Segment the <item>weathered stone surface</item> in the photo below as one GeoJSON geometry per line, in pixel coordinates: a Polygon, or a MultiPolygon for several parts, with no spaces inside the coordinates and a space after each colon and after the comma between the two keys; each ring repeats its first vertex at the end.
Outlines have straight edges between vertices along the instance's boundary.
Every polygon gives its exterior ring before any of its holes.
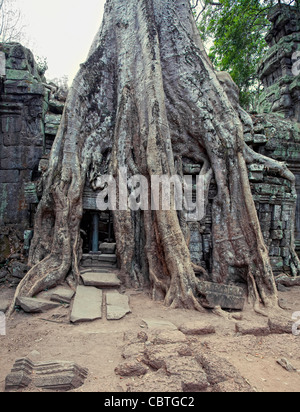
{"type": "Polygon", "coordinates": [[[3,48],[6,59],[6,78],[4,82],[4,92],[1,96],[0,111],[0,191],[5,196],[0,199],[0,220],[6,224],[17,224],[28,223],[28,207],[24,195],[24,182],[29,182],[31,173],[37,165],[43,153],[44,129],[44,118],[47,106],[47,93],[32,54],[28,49],[14,43],[15,44],[5,44],[3,48]],[[15,187],[4,187],[8,184],[15,187]],[[26,177],[21,173],[26,171],[26,177]]]}
{"type": "Polygon", "coordinates": [[[135,359],[125,361],[118,365],[118,367],[114,370],[117,375],[129,377],[134,376],[140,376],[144,375],[148,372],[149,368],[148,368],[141,362],[135,359]]]}
{"type": "Polygon", "coordinates": [[[198,336],[211,334],[215,334],[216,332],[215,327],[211,325],[205,323],[201,321],[191,321],[193,322],[188,322],[180,326],[179,329],[182,332],[186,335],[198,335],[198,336]]]}
{"type": "Polygon", "coordinates": [[[28,266],[20,262],[16,261],[17,262],[12,262],[9,268],[11,275],[19,279],[23,279],[29,269],[28,266]]]}
{"type": "Polygon", "coordinates": [[[103,296],[102,291],[92,287],[78,286],[76,292],[75,300],[74,301],[70,319],[72,323],[91,321],[102,318],[102,298],[103,296]]]}
{"type": "Polygon", "coordinates": [[[37,178],[38,163],[44,154],[50,150],[59,124],[63,107],[63,102],[55,103],[51,87],[46,86],[46,80],[41,73],[30,50],[17,43],[4,43],[2,47],[0,62],[1,70],[6,75],[0,76],[3,84],[3,90],[1,90],[0,116],[0,224],[11,224],[23,226],[24,230],[29,224],[29,217],[28,210],[30,202],[24,194],[26,184],[30,183],[37,178]],[[51,135],[50,143],[45,133],[45,127],[51,135]],[[49,97],[53,103],[49,106],[49,97]],[[55,113],[50,111],[55,107],[55,113]]]}
{"type": "Polygon", "coordinates": [[[88,267],[89,268],[93,267],[94,268],[99,270],[105,268],[116,268],[117,258],[115,254],[105,254],[95,253],[91,253],[89,254],[84,254],[81,261],[81,267],[84,268],[88,267]]]}
{"type": "Polygon", "coordinates": [[[200,291],[201,295],[200,299],[202,306],[213,309],[214,307],[219,306],[223,309],[228,309],[243,310],[244,305],[245,301],[245,292],[243,289],[236,286],[230,286],[208,282],[200,282],[200,291]]]}
{"type": "Polygon", "coordinates": [[[147,326],[150,329],[154,329],[173,330],[178,330],[178,328],[172,323],[171,322],[159,319],[145,318],[144,317],[143,321],[147,326]]]}
{"type": "Polygon", "coordinates": [[[43,313],[47,311],[58,307],[59,305],[58,303],[50,302],[45,300],[32,298],[22,297],[18,297],[16,304],[22,308],[25,312],[30,313],[43,313]]]}
{"type": "Polygon", "coordinates": [[[155,332],[151,334],[151,338],[152,342],[156,345],[162,345],[180,343],[186,343],[187,341],[186,335],[178,330],[170,331],[166,330],[168,331],[155,331],[155,332]]]}
{"type": "MultiPolygon", "coordinates": [[[[200,351],[196,355],[196,359],[202,367],[206,374],[209,382],[212,385],[218,384],[225,381],[232,380],[243,380],[241,376],[234,366],[224,358],[221,358],[212,353],[207,354],[200,351]]],[[[250,387],[248,384],[248,390],[250,387]]]]}
{"type": "Polygon", "coordinates": [[[75,292],[71,289],[63,287],[59,287],[54,289],[51,295],[51,301],[69,304],[74,296],[75,294],[75,292]]]}
{"type": "Polygon", "coordinates": [[[198,344],[194,346],[186,342],[186,337],[178,331],[155,331],[151,330],[147,333],[143,332],[143,336],[128,332],[125,337],[127,343],[122,355],[126,359],[115,371],[125,379],[140,373],[139,379],[134,380],[130,379],[126,384],[127,391],[132,392],[144,392],[146,387],[146,391],[169,392],[215,392],[213,391],[225,392],[231,390],[238,392],[253,392],[252,388],[239,373],[234,366],[224,359],[218,357],[211,351],[205,353],[200,349],[198,344]],[[141,368],[141,364],[149,367],[147,373],[141,368]],[[132,347],[129,351],[128,344],[132,347]],[[164,343],[171,341],[175,343],[164,343]]]}
{"type": "Polygon", "coordinates": [[[106,299],[107,320],[119,320],[123,318],[126,314],[131,313],[131,310],[129,306],[129,297],[125,295],[123,295],[116,291],[111,291],[106,293],[106,299]]]}
{"type": "Polygon", "coordinates": [[[3,78],[5,77],[6,73],[6,58],[5,53],[1,51],[0,54],[0,77],[3,78]]]}
{"type": "Polygon", "coordinates": [[[115,273],[112,273],[89,272],[81,274],[81,277],[85,286],[93,286],[101,288],[106,288],[117,287],[121,286],[121,281],[120,281],[115,273]]]}
{"type": "Polygon", "coordinates": [[[176,376],[180,379],[183,392],[198,392],[203,391],[210,386],[206,375],[204,371],[200,365],[197,360],[192,357],[172,357],[166,360],[166,370],[167,374],[176,376]]]}
{"type": "Polygon", "coordinates": [[[102,243],[99,249],[101,253],[106,254],[115,254],[116,248],[116,243],[102,243]]]}
{"type": "Polygon", "coordinates": [[[299,9],[286,5],[282,5],[272,8],[269,17],[273,25],[266,38],[270,48],[266,54],[258,70],[259,75],[264,85],[264,90],[259,99],[259,108],[260,112],[277,112],[287,117],[294,118],[299,121],[299,117],[300,113],[299,108],[299,66],[300,28],[300,16],[299,9]]]}
{"type": "Polygon", "coordinates": [[[51,362],[47,363],[36,363],[34,369],[35,373],[33,382],[36,387],[49,390],[63,391],[67,391],[78,388],[83,385],[86,378],[88,374],[88,370],[79,366],[72,362],[51,362]]]}
{"type": "Polygon", "coordinates": [[[130,382],[127,391],[130,392],[142,393],[145,392],[145,388],[147,388],[147,392],[154,393],[178,393],[182,392],[182,386],[180,378],[176,375],[168,376],[161,370],[147,374],[141,379],[140,379],[135,382],[130,382]]]}
{"type": "Polygon", "coordinates": [[[16,361],[12,369],[10,374],[6,377],[5,384],[5,391],[12,391],[22,389],[30,385],[32,381],[32,377],[34,366],[33,362],[27,358],[23,358],[16,361]]]}
{"type": "Polygon", "coordinates": [[[88,370],[79,366],[72,362],[62,362],[58,361],[50,362],[40,362],[36,363],[27,358],[23,358],[16,361],[10,374],[6,377],[5,386],[6,391],[14,391],[25,388],[32,383],[35,387],[43,389],[61,391],[68,391],[82,386],[88,374],[88,370]]]}

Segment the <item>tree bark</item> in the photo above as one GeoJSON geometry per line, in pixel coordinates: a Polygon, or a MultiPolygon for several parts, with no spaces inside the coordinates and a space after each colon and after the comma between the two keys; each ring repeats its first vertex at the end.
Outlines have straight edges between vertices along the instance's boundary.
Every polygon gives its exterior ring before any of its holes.
{"type": "MultiPolygon", "coordinates": [[[[128,177],[138,174],[145,176],[149,183],[153,175],[172,175],[176,174],[175,159],[199,165],[209,181],[214,176],[218,191],[213,203],[213,271],[207,275],[211,281],[225,283],[231,267],[241,269],[250,294],[256,303],[262,303],[267,306],[276,306],[278,301],[275,282],[250,189],[246,164],[247,153],[238,107],[230,101],[219,81],[205,52],[187,0],[148,0],[107,0],[102,27],[96,36],[87,60],[82,66],[70,90],[61,124],[52,151],[42,199],[37,212],[34,238],[30,253],[31,270],[19,286],[16,295],[33,296],[42,290],[63,282],[71,270],[75,279],[79,277],[78,263],[81,257],[80,226],[83,212],[82,195],[87,181],[95,188],[97,178],[108,171],[117,178],[120,168],[127,168],[128,177]]],[[[176,308],[192,308],[203,311],[198,299],[198,280],[195,274],[188,247],[188,235],[177,211],[119,211],[114,211],[114,224],[122,278],[126,285],[142,286],[150,281],[153,299],[163,299],[166,305],[176,308]]],[[[283,168],[274,161],[279,171],[283,168]]]]}

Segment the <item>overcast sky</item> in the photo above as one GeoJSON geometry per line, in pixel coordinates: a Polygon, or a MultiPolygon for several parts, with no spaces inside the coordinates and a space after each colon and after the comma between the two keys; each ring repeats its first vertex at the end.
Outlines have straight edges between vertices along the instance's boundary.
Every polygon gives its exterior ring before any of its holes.
{"type": "Polygon", "coordinates": [[[31,48],[35,54],[47,58],[49,68],[45,76],[50,79],[67,75],[69,78],[69,83],[73,79],[77,72],[81,63],[85,61],[94,37],[101,25],[105,0],[16,0],[23,15],[23,19],[25,27],[24,30],[27,40],[25,45],[31,48]]]}

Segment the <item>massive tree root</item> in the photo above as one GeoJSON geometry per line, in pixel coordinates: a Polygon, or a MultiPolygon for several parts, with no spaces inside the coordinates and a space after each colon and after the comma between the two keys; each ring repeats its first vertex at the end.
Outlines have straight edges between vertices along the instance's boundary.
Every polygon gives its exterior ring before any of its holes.
{"type": "MultiPolygon", "coordinates": [[[[277,293],[267,249],[264,243],[249,183],[246,162],[249,152],[245,147],[238,105],[231,101],[221,85],[204,51],[193,17],[188,0],[169,0],[166,8],[166,0],[107,0],[103,24],[96,37],[87,60],[82,66],[71,88],[60,128],[53,147],[42,199],[37,213],[34,238],[30,254],[31,270],[19,286],[16,296],[32,296],[63,281],[70,272],[77,278],[81,244],[79,232],[82,215],[82,194],[87,181],[95,188],[97,177],[109,172],[117,178],[120,168],[127,168],[128,178],[137,173],[146,177],[149,183],[153,175],[173,175],[177,172],[175,160],[200,166],[202,174],[207,174],[208,181],[214,176],[218,191],[213,203],[213,270],[210,274],[192,264],[188,247],[188,235],[180,213],[174,210],[114,211],[114,223],[122,278],[126,285],[142,286],[150,282],[153,299],[163,299],[167,306],[203,310],[198,299],[198,281],[194,269],[213,282],[226,282],[231,268],[239,268],[255,302],[270,306],[277,306],[277,293]]],[[[291,177],[285,169],[285,177],[291,177]]]]}

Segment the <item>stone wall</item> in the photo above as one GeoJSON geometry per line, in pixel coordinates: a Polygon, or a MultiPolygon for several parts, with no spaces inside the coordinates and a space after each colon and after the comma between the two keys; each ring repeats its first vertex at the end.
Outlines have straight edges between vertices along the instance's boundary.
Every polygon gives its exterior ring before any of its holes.
{"type": "Polygon", "coordinates": [[[18,44],[0,45],[2,52],[2,64],[5,69],[3,76],[2,88],[0,98],[0,226],[9,224],[18,225],[24,229],[30,224],[29,207],[30,201],[27,197],[27,184],[36,181],[39,175],[39,163],[41,158],[49,153],[60,123],[61,116],[63,109],[63,102],[59,102],[54,99],[55,86],[46,84],[46,80],[40,72],[31,51],[18,44]]]}
{"type": "MultiPolygon", "coordinates": [[[[47,84],[34,59],[32,52],[18,43],[10,44],[0,44],[0,264],[11,262],[11,256],[16,256],[23,251],[24,231],[33,227],[34,212],[39,199],[36,187],[42,168],[47,159],[60,123],[64,102],[56,99],[57,87],[47,84]]],[[[0,275],[0,284],[4,277],[5,271],[3,269],[0,275]]],[[[13,277],[18,280],[21,276],[13,276],[10,271],[8,278],[13,277]]]]}
{"type": "Polygon", "coordinates": [[[258,108],[260,113],[268,113],[275,112],[282,115],[287,118],[291,118],[300,121],[300,9],[286,5],[278,5],[272,9],[269,15],[269,19],[273,24],[272,28],[266,38],[267,42],[270,47],[257,71],[264,86],[264,90],[260,97],[258,108]]]}
{"type": "Polygon", "coordinates": [[[272,27],[266,38],[269,48],[258,69],[258,73],[264,85],[264,90],[259,99],[258,113],[269,113],[269,115],[256,116],[255,130],[265,136],[266,141],[257,148],[261,153],[276,160],[285,162],[296,178],[296,189],[298,196],[296,209],[295,236],[297,252],[300,253],[300,124],[300,8],[286,5],[279,5],[270,10],[269,18],[272,23],[272,27]],[[289,120],[285,121],[282,117],[289,120]]]}
{"type": "Polygon", "coordinates": [[[0,206],[0,220],[2,224],[11,224],[26,225],[28,221],[28,206],[26,202],[23,183],[32,181],[32,172],[37,168],[44,151],[44,120],[47,109],[48,94],[31,52],[18,44],[11,45],[2,46],[6,59],[6,71],[0,101],[0,206]]]}

